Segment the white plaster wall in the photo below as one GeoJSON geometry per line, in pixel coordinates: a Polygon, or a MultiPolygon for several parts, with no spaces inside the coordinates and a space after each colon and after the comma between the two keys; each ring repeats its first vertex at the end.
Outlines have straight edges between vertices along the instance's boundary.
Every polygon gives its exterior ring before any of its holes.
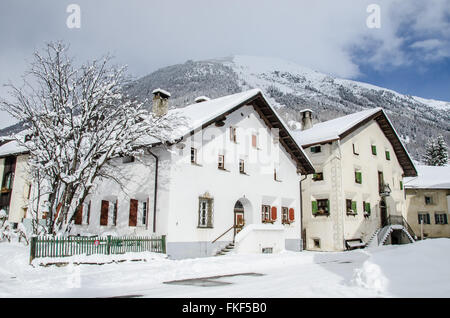
{"type": "Polygon", "coordinates": [[[359,128],[339,142],[322,145],[322,153],[312,154],[309,147],[306,152],[318,172],[323,171],[325,181],[312,182],[312,176],[308,177],[303,204],[307,249],[314,250],[313,239],[320,239],[320,250],[326,251],[341,250],[345,249],[344,239],[362,238],[366,243],[380,225],[380,213],[379,206],[380,198],[378,188],[378,170],[383,172],[385,183],[389,184],[392,190],[391,195],[387,200],[388,215],[401,215],[405,208],[404,192],[400,188],[403,172],[391,144],[374,120],[359,128]],[[311,201],[327,198],[330,200],[330,216],[312,216],[311,201]],[[346,215],[346,198],[357,202],[357,215],[346,215]],[[371,214],[367,219],[363,214],[363,201],[370,202],[371,208],[371,214]],[[362,173],[362,185],[355,182],[355,169],[359,169],[362,173]],[[371,144],[377,145],[377,155],[372,155],[371,144]],[[357,144],[359,156],[353,153],[353,143],[357,144]],[[389,150],[391,160],[385,160],[385,150],[389,150]]]}
{"type": "MultiPolygon", "coordinates": [[[[295,222],[289,225],[283,225],[285,239],[300,239],[299,176],[294,162],[279,143],[274,143],[274,137],[266,127],[262,120],[251,106],[245,106],[229,115],[223,127],[210,126],[203,130],[204,141],[202,141],[202,132],[197,132],[192,139],[184,141],[185,148],[176,150],[174,156],[174,163],[171,176],[171,184],[170,191],[174,198],[171,203],[168,227],[169,231],[168,242],[192,242],[196,241],[211,242],[234,224],[234,204],[243,197],[248,204],[245,205],[245,224],[261,224],[261,205],[266,204],[277,207],[277,219],[275,225],[281,226],[281,206],[286,206],[295,210],[295,222]],[[208,193],[214,198],[214,225],[212,229],[198,228],[198,214],[199,196],[208,193]],[[198,148],[198,166],[190,163],[190,151],[191,145],[198,148]],[[225,154],[225,171],[218,169],[217,165],[219,152],[225,154]],[[239,174],[239,158],[245,158],[247,175],[239,174]],[[236,144],[230,140],[230,126],[236,126],[238,139],[236,144]],[[251,145],[251,132],[258,132],[258,149],[254,149],[251,145]],[[279,169],[280,181],[275,181],[273,175],[274,163],[279,161],[279,169]]],[[[220,240],[232,240],[231,232],[220,240]]]]}

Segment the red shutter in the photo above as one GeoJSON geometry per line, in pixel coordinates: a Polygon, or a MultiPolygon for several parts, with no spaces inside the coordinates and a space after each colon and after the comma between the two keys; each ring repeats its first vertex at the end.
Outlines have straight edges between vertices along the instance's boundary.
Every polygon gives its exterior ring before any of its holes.
{"type": "Polygon", "coordinates": [[[290,221],[294,221],[295,217],[294,210],[295,209],[291,208],[289,210],[289,219],[290,221]]]}
{"type": "Polygon", "coordinates": [[[75,224],[77,225],[81,225],[82,223],[82,217],[83,209],[83,205],[80,205],[76,212],[75,219],[75,224]]]}
{"type": "Polygon", "coordinates": [[[132,199],[130,199],[130,207],[129,222],[129,226],[136,226],[137,224],[137,220],[138,204],[138,200],[132,199]]]}
{"type": "Polygon", "coordinates": [[[109,201],[102,200],[101,205],[101,206],[100,225],[104,226],[108,225],[108,215],[109,205],[109,201]]]}
{"type": "Polygon", "coordinates": [[[272,207],[271,212],[272,220],[276,220],[277,218],[277,209],[276,207],[272,207]]]}
{"type": "Polygon", "coordinates": [[[257,137],[256,135],[252,135],[252,146],[256,148],[257,146],[257,137]]]}

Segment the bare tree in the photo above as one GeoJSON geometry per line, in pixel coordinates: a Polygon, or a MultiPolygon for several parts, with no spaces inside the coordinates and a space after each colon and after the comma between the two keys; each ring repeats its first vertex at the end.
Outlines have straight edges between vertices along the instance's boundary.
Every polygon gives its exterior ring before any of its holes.
{"type": "Polygon", "coordinates": [[[126,95],[122,87],[129,81],[125,74],[126,67],[111,65],[111,57],[107,57],[76,66],[73,59],[67,55],[68,46],[60,42],[47,44],[42,52],[35,51],[29,71],[24,75],[24,85],[19,87],[9,84],[11,98],[2,100],[0,106],[18,120],[26,123],[27,131],[26,138],[17,140],[30,151],[29,163],[34,184],[39,184],[41,194],[46,194],[48,205],[47,226],[49,233],[65,233],[77,210],[100,178],[110,178],[114,176],[112,159],[122,156],[135,156],[142,153],[145,147],[156,141],[169,141],[173,129],[182,124],[182,120],[173,113],[159,117],[154,116],[142,107],[143,103],[126,95]]]}

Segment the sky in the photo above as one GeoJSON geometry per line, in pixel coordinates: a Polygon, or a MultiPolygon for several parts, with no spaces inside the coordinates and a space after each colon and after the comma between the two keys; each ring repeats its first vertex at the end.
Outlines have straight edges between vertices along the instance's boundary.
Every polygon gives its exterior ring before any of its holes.
{"type": "MultiPolygon", "coordinates": [[[[249,55],[282,58],[333,76],[361,81],[395,90],[401,93],[439,100],[450,101],[450,1],[446,0],[324,0],[318,1],[290,0],[188,0],[147,0],[70,0],[1,0],[0,5],[0,85],[10,83],[19,86],[35,51],[43,48],[46,42],[60,40],[70,44],[70,53],[81,63],[111,53],[118,64],[126,64],[130,74],[137,78],[163,67],[191,60],[198,60],[223,57],[233,55],[249,55]],[[80,9],[80,28],[69,28],[67,22],[74,12],[66,10],[70,4],[76,4],[80,9]]],[[[16,121],[0,110],[0,129],[16,121]]],[[[7,97],[8,90],[1,85],[0,97],[7,97]]]]}

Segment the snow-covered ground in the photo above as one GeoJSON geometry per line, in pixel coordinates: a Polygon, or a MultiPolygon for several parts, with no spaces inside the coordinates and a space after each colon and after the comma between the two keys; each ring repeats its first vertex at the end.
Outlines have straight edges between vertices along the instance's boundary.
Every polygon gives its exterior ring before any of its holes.
{"type": "Polygon", "coordinates": [[[28,264],[29,248],[17,243],[0,243],[0,297],[108,297],[134,295],[148,297],[299,297],[450,297],[450,239],[430,239],[406,245],[388,246],[337,253],[304,252],[300,253],[284,252],[280,254],[236,255],[196,259],[178,260],[169,260],[159,255],[148,253],[141,254],[148,260],[145,262],[127,262],[96,265],[39,266],[33,267],[28,264]],[[162,283],[169,281],[242,273],[257,273],[263,276],[238,276],[218,278],[213,281],[232,283],[208,287],[171,284],[162,283]]]}

